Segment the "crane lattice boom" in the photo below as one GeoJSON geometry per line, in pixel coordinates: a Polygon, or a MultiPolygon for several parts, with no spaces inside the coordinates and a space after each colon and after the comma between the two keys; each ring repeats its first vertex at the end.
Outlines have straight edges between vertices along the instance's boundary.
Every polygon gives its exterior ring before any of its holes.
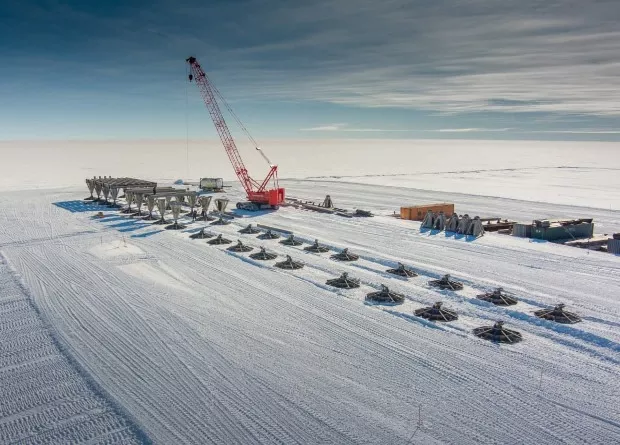
{"type": "MultiPolygon", "coordinates": [[[[220,109],[216,97],[219,93],[212,84],[195,57],[188,57],[187,61],[190,67],[191,73],[189,77],[190,81],[194,79],[199,88],[201,95],[208,110],[226,152],[238,178],[245,190],[249,201],[258,205],[268,205],[275,208],[284,201],[284,189],[278,187],[277,165],[270,165],[270,170],[265,179],[261,182],[256,181],[250,176],[238,150],[220,109]],[[266,189],[271,180],[275,184],[273,189],[266,189]]],[[[256,147],[267,162],[271,164],[260,148],[256,147]]]]}

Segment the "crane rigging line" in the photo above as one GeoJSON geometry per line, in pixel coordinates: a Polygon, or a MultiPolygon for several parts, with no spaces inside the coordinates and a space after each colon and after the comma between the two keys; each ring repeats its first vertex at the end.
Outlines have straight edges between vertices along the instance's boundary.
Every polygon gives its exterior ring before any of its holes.
{"type": "MultiPolygon", "coordinates": [[[[250,133],[237,115],[232,109],[232,108],[225,99],[209,77],[209,81],[213,90],[219,99],[226,109],[237,123],[253,145],[255,149],[259,151],[261,155],[270,166],[272,166],[271,162],[259,147],[257,142],[250,133]]],[[[206,72],[204,77],[207,77],[206,72]]]]}
{"type": "MultiPolygon", "coordinates": [[[[189,118],[188,89],[188,85],[186,81],[185,86],[185,113],[186,135],[186,176],[189,181],[189,118]]],[[[188,75],[188,68],[186,64],[186,79],[188,75]]]]}

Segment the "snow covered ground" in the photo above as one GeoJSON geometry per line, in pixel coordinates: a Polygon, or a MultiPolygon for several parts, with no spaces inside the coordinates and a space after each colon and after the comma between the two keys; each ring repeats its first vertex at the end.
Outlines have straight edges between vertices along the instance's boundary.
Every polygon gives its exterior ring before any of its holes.
{"type": "Polygon", "coordinates": [[[367,184],[388,185],[392,187],[439,191],[444,192],[458,192],[468,195],[509,198],[517,200],[560,204],[607,209],[620,209],[620,168],[606,167],[534,167],[532,168],[505,168],[482,170],[451,171],[395,175],[378,175],[344,176],[309,178],[325,180],[367,184]]]}
{"type": "Polygon", "coordinates": [[[67,443],[70,439],[76,443],[136,444],[142,443],[144,436],[99,393],[99,389],[64,350],[64,346],[56,341],[55,330],[48,329],[17,277],[4,258],[0,256],[0,380],[0,443],[38,444],[47,443],[67,443]]]}
{"type": "MultiPolygon", "coordinates": [[[[503,443],[620,443],[620,256],[491,234],[475,241],[420,230],[419,223],[389,217],[403,204],[450,201],[460,213],[515,219],[593,217],[596,233],[620,232],[620,191],[618,144],[506,141],[293,140],[264,142],[263,146],[289,179],[282,181],[290,196],[320,200],[329,193],[339,207],[374,210],[376,218],[349,219],[288,208],[272,213],[245,214],[228,226],[209,229],[232,239],[304,261],[304,269],[288,272],[273,268],[275,261],[261,262],[188,237],[203,225],[197,222],[176,233],[104,208],[105,219],[92,218],[102,207],[84,204],[84,177],[96,175],[133,176],[159,180],[219,175],[231,180],[229,163],[217,142],[192,141],[186,154],[185,141],[1,142],[0,186],[0,443],[338,443],[503,443]],[[336,251],[347,246],[362,257],[358,262],[345,264],[292,247],[236,232],[251,221],[290,230],[307,244],[316,238],[336,251]],[[470,330],[499,319],[525,336],[522,344],[497,346],[475,338],[470,330]],[[566,327],[534,318],[532,311],[561,302],[582,316],[584,322],[566,327]],[[460,320],[440,326],[413,316],[414,310],[440,300],[459,313],[460,320]],[[500,285],[521,297],[518,305],[501,309],[475,299],[477,294],[500,285]],[[402,306],[365,305],[364,296],[384,284],[408,297],[402,306]],[[436,291],[427,281],[448,272],[466,284],[463,292],[436,291]],[[324,284],[345,271],[362,281],[361,289],[340,292],[324,284]],[[400,260],[420,272],[418,277],[405,280],[384,273],[400,260]]],[[[246,161],[252,170],[265,170],[259,155],[249,152],[246,161]]],[[[242,196],[236,184],[227,195],[234,201],[242,196]]]]}
{"type": "MultiPolygon", "coordinates": [[[[620,209],[620,143],[596,142],[486,141],[464,140],[350,140],[261,140],[261,145],[267,155],[279,165],[281,177],[301,179],[308,177],[323,179],[459,193],[616,210],[620,209]]],[[[179,178],[220,177],[230,180],[236,179],[219,141],[130,141],[0,141],[0,152],[6,162],[0,163],[0,190],[17,190],[82,185],[84,178],[99,175],[143,177],[173,181],[179,178]],[[32,167],[42,164],[46,169],[32,167]]],[[[262,157],[242,141],[238,141],[248,169],[258,177],[268,169],[262,157]]]]}
{"type": "MultiPolygon", "coordinates": [[[[530,222],[534,219],[555,218],[594,218],[595,234],[620,232],[620,209],[597,208],[580,205],[579,201],[572,204],[554,204],[532,200],[504,198],[454,192],[445,192],[392,185],[387,187],[378,185],[366,184],[335,180],[320,179],[320,181],[310,180],[290,180],[282,181],[289,196],[304,197],[310,196],[317,201],[321,201],[325,195],[330,194],[336,206],[347,208],[371,208],[385,214],[398,213],[401,205],[411,205],[438,202],[455,202],[455,210],[460,214],[467,213],[471,216],[492,217],[499,217],[517,221],[530,222]]],[[[620,187],[620,176],[617,177],[618,186],[605,190],[597,190],[597,195],[603,200],[611,199],[620,187]]],[[[366,182],[367,178],[360,179],[366,182]]]]}
{"type": "MultiPolygon", "coordinates": [[[[369,209],[384,213],[373,218],[350,219],[287,208],[276,212],[235,219],[231,225],[210,229],[235,241],[239,238],[255,248],[264,245],[281,256],[288,254],[305,262],[304,270],[288,272],[273,268],[273,261],[264,263],[187,236],[202,226],[197,222],[177,233],[107,210],[104,219],[92,219],[99,206],[81,204],[86,187],[0,193],[0,251],[21,278],[35,308],[44,315],[60,344],[99,389],[102,402],[119,408],[115,411],[156,443],[503,443],[617,443],[620,435],[620,258],[612,255],[492,234],[474,241],[419,231],[419,224],[386,216],[408,195],[415,200],[452,194],[358,184],[296,180],[286,182],[291,195],[320,198],[328,190],[339,205],[369,209]],[[358,262],[343,264],[322,256],[236,232],[250,222],[286,228],[308,243],[315,238],[336,250],[347,247],[362,256],[358,262]],[[522,344],[498,346],[475,338],[470,330],[499,319],[525,336],[522,344]],[[561,302],[583,317],[584,322],[567,327],[535,318],[531,311],[561,302]],[[460,314],[459,320],[443,326],[413,317],[413,310],[440,300],[460,314]],[[477,293],[500,285],[520,295],[520,304],[507,308],[495,307],[475,299],[477,293]],[[408,296],[402,306],[365,305],[363,296],[383,284],[408,296]],[[343,271],[362,280],[362,288],[339,292],[323,284],[343,271]],[[461,292],[437,291],[426,282],[448,272],[466,284],[461,292]],[[421,274],[405,281],[384,272],[401,260],[421,274]]],[[[589,212],[607,228],[618,227],[619,211],[458,195],[464,212],[505,216],[589,212]]]]}

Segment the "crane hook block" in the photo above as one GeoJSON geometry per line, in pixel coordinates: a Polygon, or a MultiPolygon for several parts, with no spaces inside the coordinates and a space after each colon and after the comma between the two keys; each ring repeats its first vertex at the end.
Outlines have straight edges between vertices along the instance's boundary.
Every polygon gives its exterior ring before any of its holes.
{"type": "Polygon", "coordinates": [[[193,75],[191,74],[189,74],[188,79],[189,77],[189,82],[192,82],[193,78],[193,75]]]}

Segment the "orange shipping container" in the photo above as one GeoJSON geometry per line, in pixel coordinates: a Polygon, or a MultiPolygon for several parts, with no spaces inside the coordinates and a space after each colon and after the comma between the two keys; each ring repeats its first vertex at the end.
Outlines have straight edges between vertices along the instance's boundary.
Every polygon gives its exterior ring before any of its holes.
{"type": "MultiPolygon", "coordinates": [[[[454,213],[454,203],[437,203],[435,204],[429,204],[409,207],[409,219],[413,220],[422,221],[429,210],[430,210],[436,213],[443,211],[445,215],[449,216],[454,213]]],[[[401,206],[401,218],[403,213],[403,209],[401,206]]]]}
{"type": "Polygon", "coordinates": [[[401,219],[405,219],[409,220],[410,218],[410,208],[408,207],[401,207],[400,210],[400,215],[401,219]]]}

